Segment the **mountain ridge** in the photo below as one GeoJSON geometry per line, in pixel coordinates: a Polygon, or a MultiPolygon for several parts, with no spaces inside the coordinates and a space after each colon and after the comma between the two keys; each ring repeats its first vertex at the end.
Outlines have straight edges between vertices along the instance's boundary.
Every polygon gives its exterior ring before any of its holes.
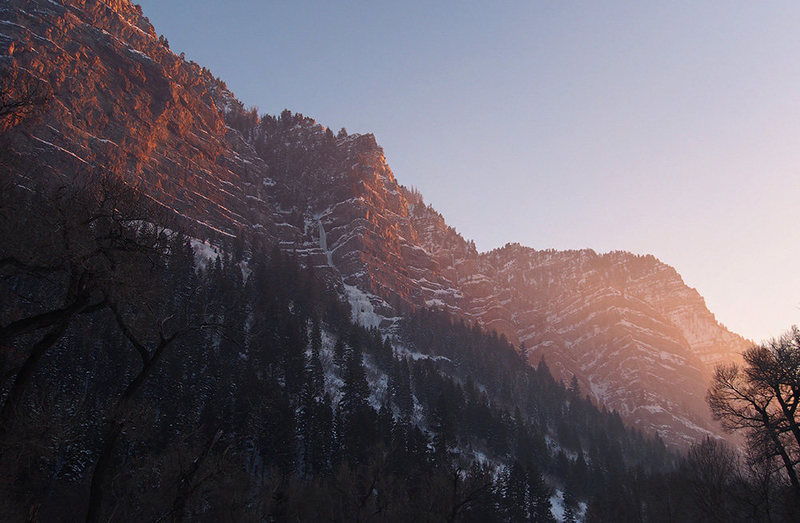
{"type": "Polygon", "coordinates": [[[354,315],[392,335],[393,324],[405,313],[419,307],[437,308],[496,331],[525,353],[532,365],[545,357],[556,378],[566,382],[576,375],[582,390],[642,430],[659,433],[668,443],[681,447],[717,431],[704,404],[705,387],[714,364],[731,360],[749,343],[719,324],[697,291],[686,286],[676,270],[652,257],[614,251],[600,255],[589,249],[571,251],[537,250],[514,243],[481,254],[414,190],[398,184],[373,134],[336,135],[312,119],[286,111],[277,117],[261,116],[245,107],[208,70],[173,53],[138,8],[126,0],[64,1],[13,0],[0,14],[3,24],[0,39],[4,72],[48,83],[55,97],[43,116],[10,129],[2,136],[16,177],[61,177],[64,173],[100,169],[140,188],[149,196],[182,217],[197,236],[212,236],[224,243],[239,238],[277,244],[322,274],[356,305],[354,315]],[[25,162],[38,166],[35,173],[15,167],[25,162]]]}

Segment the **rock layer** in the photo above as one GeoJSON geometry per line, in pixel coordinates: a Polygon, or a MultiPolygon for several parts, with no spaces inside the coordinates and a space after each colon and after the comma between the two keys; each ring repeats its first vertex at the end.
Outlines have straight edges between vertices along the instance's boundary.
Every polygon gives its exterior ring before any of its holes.
{"type": "Polygon", "coordinates": [[[8,81],[45,83],[54,96],[42,114],[6,129],[1,138],[5,166],[19,179],[57,180],[97,169],[141,188],[146,194],[181,217],[194,233],[222,241],[242,235],[281,245],[324,274],[348,296],[360,321],[391,331],[392,324],[413,307],[438,307],[501,333],[535,364],[544,356],[555,376],[568,382],[575,375],[584,392],[647,432],[658,431],[667,442],[681,447],[715,430],[703,398],[713,364],[733,360],[748,343],[719,324],[696,291],[686,286],[676,271],[653,257],[614,252],[536,250],[513,244],[481,254],[415,192],[398,184],[373,135],[335,135],[311,119],[286,111],[278,118],[262,118],[245,109],[210,71],[173,53],[137,7],[124,0],[10,0],[0,11],[0,68],[8,81]]]}

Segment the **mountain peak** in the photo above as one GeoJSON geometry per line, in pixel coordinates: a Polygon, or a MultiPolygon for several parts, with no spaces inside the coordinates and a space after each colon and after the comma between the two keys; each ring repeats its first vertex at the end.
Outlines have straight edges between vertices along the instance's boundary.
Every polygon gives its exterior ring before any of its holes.
{"type": "Polygon", "coordinates": [[[669,443],[682,446],[715,430],[704,402],[705,387],[713,364],[732,360],[748,343],[718,324],[699,294],[685,285],[676,270],[653,257],[617,251],[601,255],[590,249],[566,251],[539,250],[512,243],[482,254],[414,190],[399,186],[374,135],[335,133],[302,114],[286,111],[276,118],[247,110],[209,71],[172,53],[137,7],[125,0],[71,1],[62,5],[43,0],[11,0],[14,7],[0,12],[7,22],[3,37],[15,43],[15,51],[5,53],[2,67],[34,72],[57,94],[43,115],[2,134],[9,164],[28,165],[13,171],[22,181],[33,175],[56,181],[66,173],[97,169],[138,187],[178,218],[193,235],[231,245],[235,238],[279,245],[316,271],[369,314],[368,321],[391,336],[403,315],[417,308],[435,308],[502,334],[535,363],[544,355],[557,378],[567,381],[576,375],[584,391],[645,431],[660,433],[669,443]]]}

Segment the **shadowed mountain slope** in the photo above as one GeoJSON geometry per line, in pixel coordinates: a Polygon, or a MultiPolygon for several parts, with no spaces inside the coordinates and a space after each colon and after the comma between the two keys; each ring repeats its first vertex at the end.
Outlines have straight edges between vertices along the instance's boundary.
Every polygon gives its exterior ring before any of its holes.
{"type": "Polygon", "coordinates": [[[322,273],[349,298],[357,320],[392,335],[405,314],[419,307],[438,308],[501,333],[535,364],[544,356],[555,376],[567,382],[575,375],[583,391],[644,431],[657,431],[667,442],[681,447],[715,430],[703,398],[713,364],[733,360],[748,343],[718,323],[697,291],[686,286],[677,272],[653,257],[614,252],[536,250],[515,244],[481,254],[415,192],[398,184],[373,135],[336,135],[312,119],[286,111],[276,118],[246,110],[208,70],[173,53],[137,7],[124,0],[12,0],[0,9],[0,69],[14,85],[45,85],[53,98],[39,116],[4,128],[0,138],[5,168],[23,184],[27,178],[58,181],[96,171],[113,174],[178,214],[194,235],[233,245],[236,238],[276,243],[322,273]]]}

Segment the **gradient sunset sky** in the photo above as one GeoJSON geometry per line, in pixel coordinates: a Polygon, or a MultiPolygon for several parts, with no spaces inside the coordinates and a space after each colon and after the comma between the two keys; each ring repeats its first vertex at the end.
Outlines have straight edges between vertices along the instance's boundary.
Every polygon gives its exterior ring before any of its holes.
{"type": "Polygon", "coordinates": [[[304,114],[335,130],[375,134],[400,184],[417,187],[450,224],[484,251],[514,241],[536,248],[616,250],[653,254],[679,271],[688,285],[697,288],[721,323],[755,341],[781,334],[800,317],[800,1],[567,2],[534,0],[433,2],[144,0],[139,2],[158,32],[168,37],[171,47],[219,75],[244,104],[275,115],[285,108],[304,114]]]}

